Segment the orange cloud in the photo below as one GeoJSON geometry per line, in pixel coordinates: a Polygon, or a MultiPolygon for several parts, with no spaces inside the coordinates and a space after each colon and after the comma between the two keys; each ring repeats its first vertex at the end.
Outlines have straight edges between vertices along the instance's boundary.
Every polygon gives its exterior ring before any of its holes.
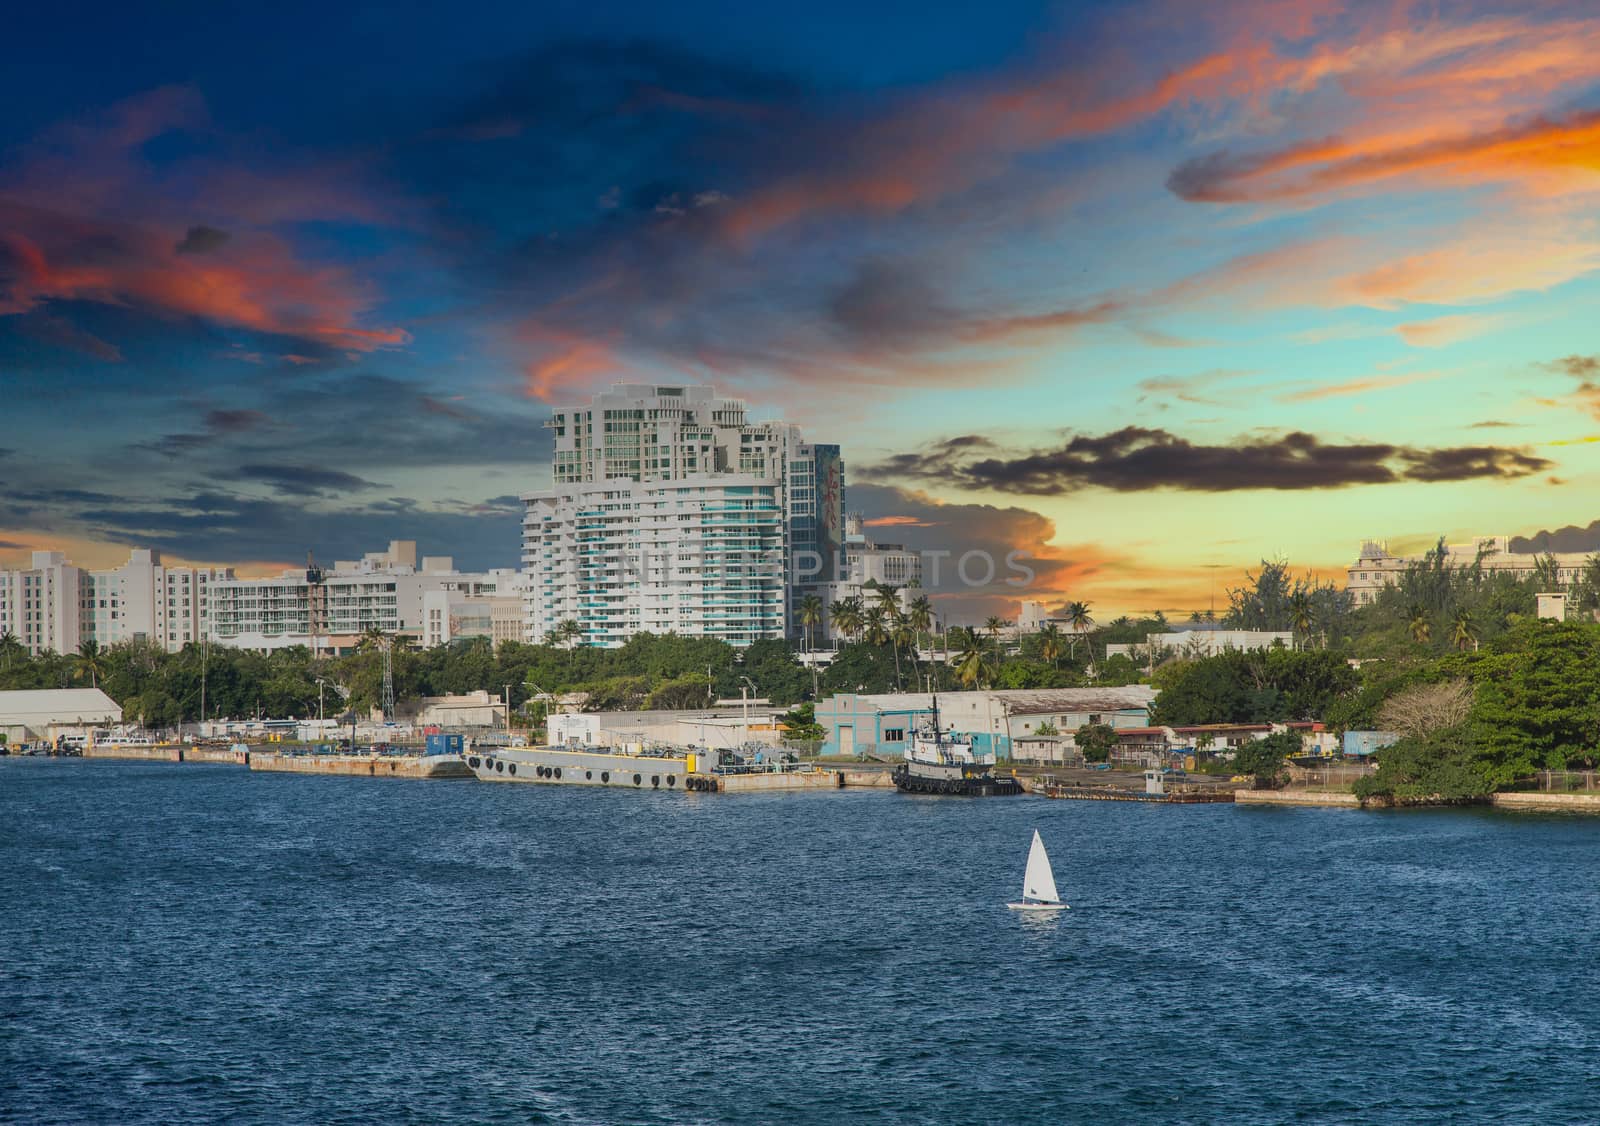
{"type": "Polygon", "coordinates": [[[143,229],[0,205],[0,218],[13,232],[0,237],[0,253],[16,265],[9,287],[0,290],[0,316],[26,313],[48,300],[75,300],[143,307],[165,314],[197,317],[261,332],[293,336],[358,353],[407,344],[411,336],[401,328],[363,328],[358,322],[372,301],[343,268],[301,264],[279,238],[264,234],[247,234],[206,256],[183,256],[173,249],[172,240],[143,229]]]}
{"type": "Polygon", "coordinates": [[[1395,331],[1408,344],[1414,347],[1445,347],[1483,334],[1504,323],[1505,318],[1491,315],[1460,314],[1440,317],[1425,321],[1410,322],[1397,326],[1395,331]]]}
{"type": "Polygon", "coordinates": [[[534,323],[522,326],[517,334],[521,347],[533,349],[537,354],[523,364],[526,396],[548,403],[565,394],[587,390],[597,383],[624,375],[626,367],[609,345],[569,332],[534,323]]]}

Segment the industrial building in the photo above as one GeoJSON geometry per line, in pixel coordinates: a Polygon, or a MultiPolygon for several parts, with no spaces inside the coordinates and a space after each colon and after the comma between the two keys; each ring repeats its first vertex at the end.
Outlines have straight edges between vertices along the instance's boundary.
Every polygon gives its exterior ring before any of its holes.
{"type": "MultiPolygon", "coordinates": [[[[1147,728],[1156,690],[1144,684],[1124,687],[1035,690],[990,690],[941,693],[937,698],[941,727],[973,740],[976,750],[994,752],[999,759],[1011,760],[1017,741],[1035,739],[1051,730],[1066,738],[1086,724],[1103,724],[1116,728],[1147,728]]],[[[864,753],[888,757],[902,756],[918,729],[932,719],[933,697],[919,693],[869,694],[840,693],[816,704],[816,720],[825,730],[823,753],[846,755],[864,753]]]]}
{"type": "Polygon", "coordinates": [[[93,688],[0,691],[0,734],[8,745],[41,740],[54,741],[58,735],[83,732],[91,728],[121,724],[123,716],[122,708],[101,690],[93,688]]]}
{"type": "Polygon", "coordinates": [[[837,446],[806,443],[797,426],[776,421],[751,422],[744,402],[717,396],[712,387],[617,384],[582,406],[557,407],[547,425],[554,432],[553,488],[524,494],[523,567],[528,574],[527,619],[530,640],[544,640],[568,619],[579,624],[579,644],[612,647],[645,630],[713,637],[738,645],[794,633],[798,591],[836,578],[842,549],[843,471],[837,446]]]}

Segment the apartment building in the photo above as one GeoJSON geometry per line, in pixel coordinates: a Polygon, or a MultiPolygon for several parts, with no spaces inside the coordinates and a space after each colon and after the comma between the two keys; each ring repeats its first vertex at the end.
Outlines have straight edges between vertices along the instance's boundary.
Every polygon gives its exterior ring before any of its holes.
{"type": "Polygon", "coordinates": [[[642,631],[712,636],[738,645],[795,632],[794,615],[801,587],[834,580],[842,563],[843,469],[838,446],[807,443],[797,426],[779,421],[752,422],[743,401],[718,396],[711,387],[617,384],[581,406],[557,407],[548,423],[554,437],[552,488],[524,494],[523,565],[528,577],[527,616],[529,638],[544,639],[564,620],[578,622],[581,643],[613,647],[642,631]]]}
{"type": "MultiPolygon", "coordinates": [[[[1563,586],[1578,581],[1589,556],[1585,553],[1511,552],[1507,536],[1483,536],[1464,543],[1446,545],[1446,565],[1453,567],[1470,567],[1476,563],[1489,573],[1509,573],[1525,578],[1533,574],[1543,560],[1552,561],[1557,581],[1563,586]]],[[[1347,569],[1347,588],[1357,605],[1373,602],[1383,587],[1396,584],[1408,566],[1422,562],[1424,555],[1399,556],[1390,552],[1386,543],[1379,541],[1367,541],[1362,544],[1357,561],[1347,569]]]]}

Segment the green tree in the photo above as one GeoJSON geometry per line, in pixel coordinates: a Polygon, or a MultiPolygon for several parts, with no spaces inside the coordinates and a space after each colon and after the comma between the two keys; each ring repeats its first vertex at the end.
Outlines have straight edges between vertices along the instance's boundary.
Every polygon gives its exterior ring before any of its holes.
{"type": "Polygon", "coordinates": [[[1457,649],[1463,651],[1469,648],[1476,648],[1478,643],[1478,629],[1469,610],[1464,608],[1458,610],[1451,624],[1450,635],[1451,644],[1457,649]]]}
{"type": "Polygon", "coordinates": [[[1476,754],[1470,730],[1463,727],[1403,738],[1378,752],[1376,773],[1357,780],[1352,788],[1361,799],[1380,797],[1401,803],[1457,803],[1478,800],[1490,792],[1490,784],[1473,762],[1476,754]]]}
{"type": "Polygon", "coordinates": [[[1267,789],[1275,787],[1283,777],[1285,760],[1301,751],[1301,738],[1292,731],[1285,730],[1272,733],[1264,738],[1250,740],[1235,750],[1233,764],[1236,771],[1253,776],[1255,789],[1267,789]]]}
{"type": "Polygon", "coordinates": [[[814,629],[822,623],[824,610],[821,598],[814,594],[807,594],[801,600],[799,606],[799,620],[805,634],[805,641],[807,652],[813,649],[814,629]]]}
{"type": "Polygon", "coordinates": [[[86,676],[91,680],[91,687],[98,688],[102,665],[100,645],[92,640],[86,640],[80,644],[75,663],[77,675],[86,676]]]}
{"type": "Polygon", "coordinates": [[[1107,762],[1118,741],[1115,730],[1112,726],[1104,724],[1084,724],[1078,728],[1075,734],[1075,743],[1086,762],[1097,763],[1107,762]]]}
{"type": "Polygon", "coordinates": [[[993,667],[987,648],[975,639],[955,658],[953,671],[964,688],[969,689],[987,686],[993,674],[993,667]]]}
{"type": "Polygon", "coordinates": [[[823,727],[817,723],[813,703],[806,702],[797,705],[782,716],[780,722],[783,726],[785,738],[796,741],[807,742],[821,742],[827,737],[823,727]]]}

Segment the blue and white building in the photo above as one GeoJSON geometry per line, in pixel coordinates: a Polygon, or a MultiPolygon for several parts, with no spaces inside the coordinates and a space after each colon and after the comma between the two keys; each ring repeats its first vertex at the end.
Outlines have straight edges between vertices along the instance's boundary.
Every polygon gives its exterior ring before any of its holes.
{"type": "Polygon", "coordinates": [[[741,646],[795,632],[794,611],[805,586],[830,581],[838,574],[843,540],[843,472],[838,446],[809,444],[792,423],[750,421],[743,401],[719,397],[711,387],[617,384],[582,406],[556,407],[547,425],[554,433],[552,488],[524,494],[523,544],[528,636],[540,642],[566,619],[579,623],[581,644],[615,648],[642,631],[711,637],[741,646]]]}
{"type": "MultiPolygon", "coordinates": [[[[1143,684],[1123,687],[1039,690],[993,690],[940,693],[938,699],[940,726],[973,739],[975,749],[994,752],[999,760],[1010,760],[1015,741],[1037,737],[1041,727],[1069,737],[1085,724],[1104,724],[1117,728],[1147,728],[1156,690],[1143,684]]],[[[924,693],[865,694],[841,693],[816,704],[816,718],[826,734],[822,754],[849,755],[865,752],[891,758],[902,755],[919,727],[932,719],[933,697],[924,693]]]]}

